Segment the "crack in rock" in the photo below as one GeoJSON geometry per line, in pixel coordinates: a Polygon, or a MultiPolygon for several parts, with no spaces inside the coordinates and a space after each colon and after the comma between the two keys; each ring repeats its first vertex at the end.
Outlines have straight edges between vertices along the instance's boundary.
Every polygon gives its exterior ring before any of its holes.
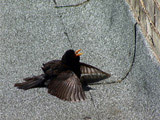
{"type": "Polygon", "coordinates": [[[57,5],[57,4],[56,0],[53,0],[56,5],[55,8],[59,8],[70,7],[77,7],[86,3],[90,1],[91,0],[86,0],[80,3],[69,5],[64,5],[60,6],[62,5],[57,5]]]}
{"type": "MultiPolygon", "coordinates": [[[[126,79],[127,77],[131,71],[135,62],[136,52],[137,48],[136,43],[137,45],[137,36],[136,38],[137,34],[136,30],[137,32],[137,26],[136,28],[137,24],[137,21],[134,25],[134,34],[135,40],[134,38],[135,43],[134,44],[134,49],[132,61],[129,69],[125,75],[124,74],[124,78],[123,76],[120,80],[102,83],[105,84],[108,84],[119,83],[126,79]]],[[[98,85],[103,84],[101,83],[93,83],[91,84],[89,85],[98,85]]]]}
{"type": "Polygon", "coordinates": [[[65,36],[66,36],[71,48],[73,48],[73,46],[68,34],[66,31],[66,28],[62,19],[62,15],[58,13],[58,18],[60,19],[60,23],[62,26],[65,36]]]}
{"type": "Polygon", "coordinates": [[[70,44],[71,49],[73,47],[70,39],[69,40],[69,36],[67,32],[64,32],[65,36],[66,34],[67,39],[70,44]]]}
{"type": "Polygon", "coordinates": [[[91,101],[95,109],[95,105],[94,100],[91,93],[89,92],[91,99],[91,101]]]}

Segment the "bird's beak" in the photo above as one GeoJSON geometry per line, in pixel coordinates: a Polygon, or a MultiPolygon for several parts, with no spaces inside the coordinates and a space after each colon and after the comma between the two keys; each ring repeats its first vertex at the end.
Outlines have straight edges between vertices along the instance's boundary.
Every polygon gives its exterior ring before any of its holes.
{"type": "Polygon", "coordinates": [[[79,49],[75,52],[76,56],[79,56],[83,54],[84,53],[78,53],[82,50],[80,49],[79,49]]]}

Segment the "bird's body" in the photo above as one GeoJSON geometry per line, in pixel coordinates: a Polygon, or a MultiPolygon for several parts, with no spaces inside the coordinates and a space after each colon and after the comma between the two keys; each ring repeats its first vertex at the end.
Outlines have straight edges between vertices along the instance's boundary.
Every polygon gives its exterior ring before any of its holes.
{"type": "Polygon", "coordinates": [[[18,87],[20,89],[28,90],[28,89],[40,87],[46,87],[48,88],[48,92],[53,95],[56,96],[61,99],[69,101],[80,101],[85,100],[86,97],[82,86],[86,86],[88,84],[86,83],[96,82],[103,78],[107,78],[110,77],[110,74],[104,72],[90,65],[83,63],[79,62],[81,53],[78,54],[79,50],[75,52],[73,50],[69,50],[63,55],[61,60],[53,60],[44,64],[43,65],[42,69],[44,73],[38,76],[29,77],[24,79],[25,82],[21,83],[17,83],[16,82],[15,87],[18,87]],[[98,76],[99,76],[99,78],[95,77],[98,76]],[[84,74],[84,76],[81,75],[84,74]]]}

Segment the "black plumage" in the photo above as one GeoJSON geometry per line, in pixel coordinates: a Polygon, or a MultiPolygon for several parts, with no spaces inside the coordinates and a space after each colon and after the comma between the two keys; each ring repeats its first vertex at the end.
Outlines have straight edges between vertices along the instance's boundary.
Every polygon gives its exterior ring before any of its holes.
{"type": "Polygon", "coordinates": [[[73,50],[67,50],[64,55],[63,55],[61,60],[53,60],[44,64],[43,65],[42,69],[44,73],[38,76],[29,77],[24,79],[25,82],[21,83],[16,83],[15,86],[16,87],[20,89],[28,90],[28,89],[40,87],[47,87],[48,89],[48,93],[57,97],[63,100],[72,101],[80,101],[85,100],[86,97],[84,92],[83,88],[87,86],[88,83],[98,82],[99,80],[104,79],[110,77],[110,74],[104,72],[97,68],[87,64],[83,63],[80,62],[80,55],[82,55],[83,54],[78,52],[81,50],[77,50],[76,52],[73,50]]]}

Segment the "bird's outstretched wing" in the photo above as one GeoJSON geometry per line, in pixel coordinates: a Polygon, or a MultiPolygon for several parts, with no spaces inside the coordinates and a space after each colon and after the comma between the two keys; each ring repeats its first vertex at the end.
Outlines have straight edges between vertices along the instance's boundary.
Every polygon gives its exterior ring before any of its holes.
{"type": "Polygon", "coordinates": [[[97,82],[104,79],[109,78],[111,75],[105,72],[104,72],[101,70],[95,67],[84,63],[80,63],[81,76],[80,80],[83,82],[84,80],[86,83],[90,83],[97,82]]]}
{"type": "Polygon", "coordinates": [[[81,101],[85,100],[86,97],[84,92],[82,88],[82,84],[81,84],[80,80],[75,73],[69,70],[64,72],[63,72],[59,74],[56,78],[52,79],[48,86],[48,92],[53,95],[63,100],[72,101],[81,101]]]}

